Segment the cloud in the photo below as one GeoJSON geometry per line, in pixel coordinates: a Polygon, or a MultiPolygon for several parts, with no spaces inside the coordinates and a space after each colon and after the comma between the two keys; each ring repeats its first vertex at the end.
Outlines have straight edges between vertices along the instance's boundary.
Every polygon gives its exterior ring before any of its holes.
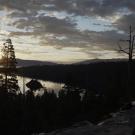
{"type": "MultiPolygon", "coordinates": [[[[121,11],[123,9],[127,9],[132,12],[133,11],[134,13],[135,8],[135,4],[134,0],[124,0],[120,1],[116,0],[78,0],[22,0],[15,0],[11,1],[7,0],[0,0],[1,8],[5,8],[9,10],[19,10],[21,15],[23,11],[26,15],[26,16],[29,14],[36,14],[38,10],[51,11],[64,11],[70,14],[79,15],[84,15],[89,16],[93,15],[100,16],[106,17],[104,16],[109,16],[121,11]]],[[[15,17],[15,14],[12,14],[12,16],[14,15],[15,17]]]]}
{"type": "MultiPolygon", "coordinates": [[[[93,47],[97,47],[97,50],[101,50],[105,49],[109,50],[113,50],[117,48],[117,40],[126,38],[126,33],[120,33],[120,31],[127,31],[130,24],[133,25],[135,24],[135,13],[134,15],[135,8],[135,4],[134,0],[120,0],[122,1],[114,0],[15,0],[11,1],[5,0],[0,0],[0,9],[8,12],[7,17],[13,20],[12,21],[7,24],[17,29],[18,30],[11,30],[9,35],[14,37],[23,36],[30,36],[32,40],[39,40],[39,45],[48,46],[53,46],[54,48],[61,49],[67,47],[79,47],[83,51],[87,53],[87,49],[96,49],[93,47]],[[109,27],[113,25],[115,30],[96,32],[98,31],[82,30],[77,27],[76,16],[100,18],[101,19],[108,20],[109,24],[103,26],[109,27]],[[57,12],[60,17],[53,14],[57,12]],[[61,17],[62,13],[64,17],[61,17]],[[109,21],[111,17],[112,21],[109,21]]],[[[101,26],[100,22],[95,22],[92,24],[96,25],[101,26]]],[[[94,56],[97,55],[94,51],[94,56]]]]}
{"type": "Polygon", "coordinates": [[[55,17],[43,16],[39,16],[41,17],[34,17],[34,18],[32,17],[28,19],[20,19],[16,21],[13,23],[11,24],[13,25],[17,28],[22,29],[29,29],[34,30],[32,31],[39,34],[44,33],[54,33],[58,34],[69,33],[69,34],[73,32],[74,30],[75,32],[75,29],[76,23],[72,22],[69,18],[61,19],[59,19],[55,17]]]}
{"type": "Polygon", "coordinates": [[[40,44],[45,45],[43,46],[49,45],[54,47],[57,48],[72,47],[80,48],[84,51],[91,50],[101,50],[101,51],[105,49],[110,50],[117,50],[118,48],[117,41],[118,43],[119,39],[125,39],[126,37],[126,35],[121,33],[119,33],[116,31],[106,31],[100,32],[88,31],[84,31],[82,32],[70,35],[67,35],[67,37],[62,39],[62,40],[55,38],[52,41],[52,37],[45,37],[46,41],[47,39],[47,44],[45,40],[45,43],[42,39],[40,44]]]}
{"type": "Polygon", "coordinates": [[[22,36],[20,35],[27,36],[33,36],[39,39],[39,44],[44,46],[48,46],[49,45],[54,47],[58,49],[66,47],[76,47],[89,49],[87,47],[95,46],[99,46],[100,48],[109,49],[116,49],[117,47],[117,42],[120,38],[121,39],[125,38],[125,35],[121,33],[117,33],[119,32],[115,30],[109,31],[105,31],[99,32],[86,30],[84,31],[80,31],[80,30],[76,28],[76,23],[71,21],[69,18],[59,19],[55,17],[45,16],[40,16],[36,18],[35,19],[31,18],[31,22],[29,19],[20,19],[14,22],[13,25],[18,28],[21,29],[31,29],[31,31],[30,32],[24,31],[26,32],[11,32],[10,35],[13,36],[22,36]]]}
{"type": "Polygon", "coordinates": [[[82,0],[67,0],[69,1],[63,0],[50,0],[48,3],[55,5],[47,9],[50,10],[65,11],[69,13],[71,13],[77,15],[96,16],[100,16],[104,17],[116,14],[118,12],[122,12],[126,9],[127,9],[132,12],[133,11],[134,11],[135,4],[134,0],[124,0],[120,1],[116,0],[82,0]]]}
{"type": "Polygon", "coordinates": [[[120,30],[122,30],[128,32],[129,31],[129,27],[130,25],[135,28],[135,14],[133,13],[129,15],[125,15],[120,18],[116,21],[114,25],[116,26],[114,27],[116,27],[120,30]]]}

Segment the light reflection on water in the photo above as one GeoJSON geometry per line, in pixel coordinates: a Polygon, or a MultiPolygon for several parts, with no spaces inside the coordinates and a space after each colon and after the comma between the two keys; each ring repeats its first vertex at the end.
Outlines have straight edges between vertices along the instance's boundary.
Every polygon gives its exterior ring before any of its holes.
{"type": "MultiPolygon", "coordinates": [[[[50,91],[54,90],[55,93],[58,93],[59,89],[60,91],[64,85],[64,83],[58,83],[50,81],[38,80],[42,85],[44,87],[48,90],[46,91],[50,91]]],[[[31,78],[23,77],[17,76],[19,77],[17,77],[18,79],[18,84],[20,88],[20,89],[23,93],[23,78],[24,78],[24,83],[26,84],[27,83],[31,80],[31,78]]],[[[25,86],[25,91],[29,90],[28,89],[26,86],[25,84],[25,86]]]]}

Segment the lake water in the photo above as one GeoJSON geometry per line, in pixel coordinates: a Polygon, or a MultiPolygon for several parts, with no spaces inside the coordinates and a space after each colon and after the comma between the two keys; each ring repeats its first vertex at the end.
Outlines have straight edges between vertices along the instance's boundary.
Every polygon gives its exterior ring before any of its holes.
{"type": "MultiPolygon", "coordinates": [[[[42,85],[44,87],[48,90],[46,91],[52,91],[53,89],[55,93],[58,93],[59,89],[60,91],[64,85],[64,83],[58,83],[50,81],[38,80],[42,85]]],[[[26,84],[30,81],[31,79],[32,78],[22,77],[18,76],[17,79],[18,77],[18,83],[21,91],[23,92],[23,88],[24,90],[23,85],[24,84],[26,84]]],[[[28,89],[26,86],[26,85],[25,86],[25,91],[29,90],[28,89]]],[[[42,90],[41,89],[40,93],[44,92],[42,90]]]]}

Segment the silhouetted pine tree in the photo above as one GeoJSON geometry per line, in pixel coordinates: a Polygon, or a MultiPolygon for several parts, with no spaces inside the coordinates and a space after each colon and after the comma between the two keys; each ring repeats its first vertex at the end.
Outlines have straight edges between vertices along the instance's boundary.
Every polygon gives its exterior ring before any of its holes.
{"type": "Polygon", "coordinates": [[[14,47],[13,47],[11,39],[7,39],[5,43],[3,44],[2,53],[2,65],[4,69],[4,75],[1,76],[3,76],[3,80],[4,80],[2,83],[2,85],[4,88],[5,89],[9,92],[17,93],[15,92],[19,91],[18,81],[17,78],[16,73],[17,71],[16,66],[17,62],[16,61],[14,47]]]}
{"type": "Polygon", "coordinates": [[[16,73],[17,71],[16,66],[17,62],[16,61],[14,47],[13,47],[11,39],[7,39],[5,43],[3,44],[2,53],[2,65],[4,69],[4,75],[2,75],[3,77],[3,82],[2,82],[3,84],[2,85],[4,88],[5,89],[9,92],[14,92],[15,94],[18,90],[19,91],[18,81],[17,78],[16,73]]]}

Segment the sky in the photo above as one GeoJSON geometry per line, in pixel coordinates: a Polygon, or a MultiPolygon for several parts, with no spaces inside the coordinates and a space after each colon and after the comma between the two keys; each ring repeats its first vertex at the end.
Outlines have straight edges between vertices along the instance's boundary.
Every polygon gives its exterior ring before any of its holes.
{"type": "Polygon", "coordinates": [[[118,52],[118,43],[125,47],[127,43],[118,42],[122,39],[126,40],[128,39],[129,27],[131,25],[134,31],[135,25],[135,0],[0,0],[0,46],[2,49],[2,45],[8,37],[11,39],[16,51],[16,57],[22,59],[34,60],[49,61],[61,63],[71,63],[91,59],[103,59],[122,58],[126,58],[126,55],[118,52]]]}

